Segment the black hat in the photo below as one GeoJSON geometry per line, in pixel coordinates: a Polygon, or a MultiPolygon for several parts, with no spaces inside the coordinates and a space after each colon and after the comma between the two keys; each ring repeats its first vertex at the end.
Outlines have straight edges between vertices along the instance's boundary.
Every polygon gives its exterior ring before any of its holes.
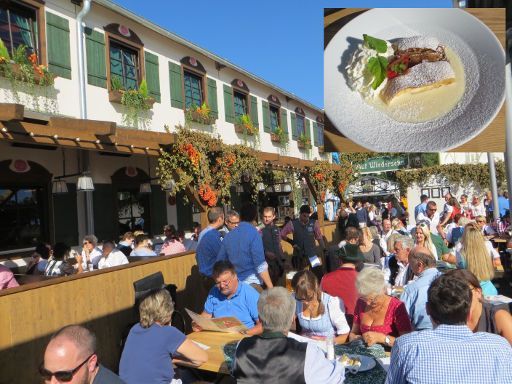
{"type": "Polygon", "coordinates": [[[346,242],[345,246],[340,249],[338,254],[342,261],[342,262],[355,263],[363,262],[364,260],[364,256],[360,250],[358,245],[347,243],[346,242]]]}

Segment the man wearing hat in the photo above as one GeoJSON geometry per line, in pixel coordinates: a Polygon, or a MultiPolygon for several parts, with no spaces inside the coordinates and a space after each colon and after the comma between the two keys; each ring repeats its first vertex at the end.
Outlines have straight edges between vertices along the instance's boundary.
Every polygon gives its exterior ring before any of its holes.
{"type": "Polygon", "coordinates": [[[355,305],[358,298],[358,294],[356,289],[355,282],[358,273],[356,267],[364,262],[364,257],[360,250],[358,244],[347,243],[339,252],[339,256],[341,260],[341,266],[336,270],[325,275],[321,282],[321,289],[330,295],[338,297],[342,299],[345,305],[345,313],[348,324],[352,327],[355,305]]]}
{"type": "Polygon", "coordinates": [[[300,209],[300,213],[299,218],[290,221],[285,225],[281,231],[281,239],[293,245],[293,252],[292,261],[293,267],[297,270],[303,269],[309,264],[319,280],[323,274],[323,268],[321,258],[318,254],[315,239],[325,253],[326,248],[318,221],[310,217],[311,213],[311,209],[309,205],[303,205],[300,209]],[[293,234],[293,239],[288,238],[288,234],[293,234]]]}

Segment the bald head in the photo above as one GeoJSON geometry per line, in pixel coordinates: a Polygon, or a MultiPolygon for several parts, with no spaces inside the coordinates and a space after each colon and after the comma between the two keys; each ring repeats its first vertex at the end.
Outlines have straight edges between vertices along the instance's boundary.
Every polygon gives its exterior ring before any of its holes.
{"type": "MultiPolygon", "coordinates": [[[[75,384],[87,384],[91,383],[97,369],[97,356],[94,354],[96,350],[96,338],[92,332],[82,326],[72,325],[63,328],[53,335],[45,350],[44,359],[44,368],[50,372],[67,371],[73,370],[85,361],[85,364],[78,369],[70,383],[75,384]]],[[[55,377],[46,383],[54,383],[55,377]]]]}
{"type": "Polygon", "coordinates": [[[436,261],[433,255],[429,249],[421,246],[417,246],[411,250],[409,257],[409,261],[412,271],[417,275],[421,274],[425,269],[434,268],[436,265],[436,261]]]}

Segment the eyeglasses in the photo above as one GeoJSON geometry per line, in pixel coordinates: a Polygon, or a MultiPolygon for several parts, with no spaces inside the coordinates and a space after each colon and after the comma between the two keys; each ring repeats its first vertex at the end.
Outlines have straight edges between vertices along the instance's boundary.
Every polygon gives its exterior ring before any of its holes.
{"type": "Polygon", "coordinates": [[[232,276],[228,279],[223,281],[217,281],[215,282],[216,286],[220,287],[223,286],[229,286],[233,280],[234,278],[234,276],[232,276]]]}
{"type": "Polygon", "coordinates": [[[239,225],[240,221],[235,221],[227,220],[227,223],[234,225],[239,225]]]}
{"type": "Polygon", "coordinates": [[[476,220],[476,223],[485,223],[485,221],[483,220],[476,220]]]}
{"type": "Polygon", "coordinates": [[[85,241],[84,240],[83,245],[90,244],[90,242],[89,241],[85,241]]]}
{"type": "Polygon", "coordinates": [[[63,382],[70,382],[73,378],[76,373],[95,353],[90,354],[82,363],[72,370],[52,372],[44,368],[44,362],[42,362],[39,368],[39,372],[44,381],[49,381],[54,376],[58,381],[63,382]]]}

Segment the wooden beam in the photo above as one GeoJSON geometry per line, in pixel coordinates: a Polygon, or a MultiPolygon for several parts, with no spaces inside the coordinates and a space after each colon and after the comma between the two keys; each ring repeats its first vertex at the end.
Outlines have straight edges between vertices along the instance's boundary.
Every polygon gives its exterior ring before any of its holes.
{"type": "Polygon", "coordinates": [[[21,120],[23,120],[24,114],[24,106],[20,104],[6,103],[0,103],[0,121],[21,120]]]}
{"type": "Polygon", "coordinates": [[[259,159],[265,162],[266,161],[272,162],[280,160],[279,159],[279,154],[277,153],[259,152],[257,154],[259,159]]]}
{"type": "Polygon", "coordinates": [[[137,130],[122,128],[117,128],[116,138],[122,137],[137,140],[154,141],[154,147],[159,147],[159,145],[167,145],[175,143],[175,134],[163,132],[145,131],[137,130]]]}
{"type": "Polygon", "coordinates": [[[90,120],[84,119],[79,119],[64,117],[50,117],[49,122],[49,126],[56,129],[67,129],[79,131],[86,131],[96,135],[116,135],[116,130],[117,125],[115,122],[107,121],[90,120]]]}
{"type": "Polygon", "coordinates": [[[300,159],[298,158],[287,156],[285,156],[279,155],[279,162],[283,165],[290,165],[296,167],[300,166],[299,165],[300,159]]]}

